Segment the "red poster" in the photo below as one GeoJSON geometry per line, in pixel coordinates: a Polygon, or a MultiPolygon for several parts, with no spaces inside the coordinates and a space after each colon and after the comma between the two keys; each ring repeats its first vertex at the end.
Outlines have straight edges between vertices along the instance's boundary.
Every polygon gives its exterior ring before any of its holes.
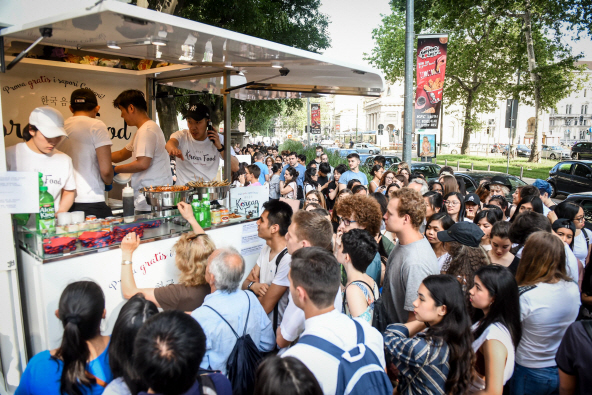
{"type": "Polygon", "coordinates": [[[417,83],[415,107],[415,129],[437,129],[444,86],[447,52],[447,47],[448,35],[428,36],[420,36],[418,39],[417,52],[416,79],[417,83]]]}
{"type": "Polygon", "coordinates": [[[316,103],[311,103],[311,134],[321,134],[321,119],[320,104],[316,103]]]}

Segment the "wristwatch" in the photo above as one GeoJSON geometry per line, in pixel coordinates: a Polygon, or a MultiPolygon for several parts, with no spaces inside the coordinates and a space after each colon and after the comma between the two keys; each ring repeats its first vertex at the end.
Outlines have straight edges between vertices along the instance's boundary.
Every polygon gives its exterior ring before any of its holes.
{"type": "Polygon", "coordinates": [[[250,290],[252,285],[256,282],[252,281],[251,281],[248,286],[247,289],[250,290]]]}
{"type": "Polygon", "coordinates": [[[126,260],[122,260],[122,265],[131,265],[132,263],[132,261],[126,260]]]}
{"type": "Polygon", "coordinates": [[[225,147],[224,144],[222,144],[220,149],[217,149],[218,152],[220,152],[224,151],[225,147]]]}

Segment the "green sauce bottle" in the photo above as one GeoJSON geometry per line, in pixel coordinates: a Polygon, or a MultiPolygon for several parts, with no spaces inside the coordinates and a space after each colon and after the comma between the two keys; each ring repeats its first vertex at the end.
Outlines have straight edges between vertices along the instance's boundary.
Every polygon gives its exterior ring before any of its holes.
{"type": "Polygon", "coordinates": [[[39,213],[36,214],[36,227],[38,231],[45,234],[48,233],[55,233],[55,215],[54,200],[52,195],[46,191],[49,189],[45,186],[41,186],[39,194],[39,213]]]}

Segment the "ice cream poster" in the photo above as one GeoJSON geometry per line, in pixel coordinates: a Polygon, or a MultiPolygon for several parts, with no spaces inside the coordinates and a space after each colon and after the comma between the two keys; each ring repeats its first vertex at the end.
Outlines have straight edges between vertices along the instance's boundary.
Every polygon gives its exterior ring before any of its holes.
{"type": "Polygon", "coordinates": [[[420,132],[417,134],[418,138],[418,142],[417,146],[418,152],[418,157],[425,158],[432,158],[436,157],[436,134],[432,132],[426,133],[422,133],[420,132]]]}
{"type": "Polygon", "coordinates": [[[448,35],[429,35],[427,36],[419,36],[418,40],[417,51],[416,78],[417,84],[415,102],[415,126],[416,130],[423,129],[437,129],[442,99],[446,65],[448,35]]]}

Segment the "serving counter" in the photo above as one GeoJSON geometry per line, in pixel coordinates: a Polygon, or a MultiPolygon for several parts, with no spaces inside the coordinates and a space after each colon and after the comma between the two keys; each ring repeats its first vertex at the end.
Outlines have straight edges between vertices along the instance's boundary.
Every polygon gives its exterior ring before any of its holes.
{"type": "MultiPolygon", "coordinates": [[[[43,350],[55,348],[59,346],[63,329],[61,323],[55,316],[60,296],[64,288],[71,282],[83,280],[91,280],[99,284],[105,294],[107,315],[102,326],[103,334],[110,334],[120,309],[126,301],[122,296],[120,284],[121,262],[120,241],[104,246],[86,247],[78,240],[72,250],[49,254],[44,251],[44,243],[48,243],[48,237],[20,226],[18,234],[19,250],[18,248],[22,295],[24,302],[25,319],[29,354],[33,355],[43,350]]],[[[139,288],[159,287],[178,282],[179,272],[176,267],[173,246],[182,234],[191,230],[190,226],[179,214],[178,210],[168,210],[158,216],[151,214],[137,216],[131,227],[144,230],[140,245],[133,255],[133,270],[136,283],[139,288]]],[[[257,217],[248,218],[244,216],[204,229],[218,247],[235,247],[246,261],[245,278],[255,263],[258,255],[265,242],[257,236],[257,217]]],[[[115,235],[115,225],[112,229],[115,235]]]]}

